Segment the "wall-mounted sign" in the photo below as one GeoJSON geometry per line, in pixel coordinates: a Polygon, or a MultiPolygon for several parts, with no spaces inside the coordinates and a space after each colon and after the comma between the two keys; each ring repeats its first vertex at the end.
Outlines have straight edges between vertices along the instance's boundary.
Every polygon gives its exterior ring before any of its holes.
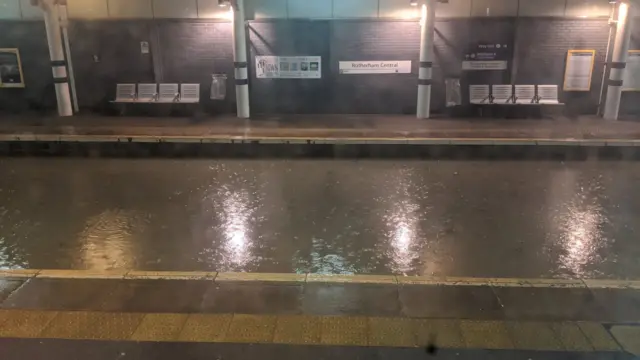
{"type": "Polygon", "coordinates": [[[589,91],[591,83],[592,76],[595,57],[595,50],[569,50],[567,54],[563,91],[589,91]]]}
{"type": "Polygon", "coordinates": [[[321,60],[321,56],[292,56],[288,57],[278,56],[255,56],[256,66],[256,78],[270,78],[293,79],[303,78],[316,79],[321,78],[322,71],[321,60]]]}
{"type": "Polygon", "coordinates": [[[339,61],[339,70],[340,74],[382,74],[405,73],[411,73],[411,61],[339,61]]]}
{"type": "Polygon", "coordinates": [[[623,86],[622,91],[640,91],[640,50],[629,50],[628,57],[624,72],[623,86]]]}
{"type": "Polygon", "coordinates": [[[19,50],[15,48],[8,49],[0,49],[0,88],[24,88],[25,86],[20,57],[19,50]]]}
{"type": "Polygon", "coordinates": [[[465,53],[463,62],[462,63],[462,70],[507,70],[508,62],[511,56],[511,48],[508,44],[502,43],[479,43],[471,46],[469,50],[465,53]]]}
{"type": "Polygon", "coordinates": [[[141,54],[148,54],[149,52],[149,42],[145,41],[142,41],[140,42],[141,54]]]}

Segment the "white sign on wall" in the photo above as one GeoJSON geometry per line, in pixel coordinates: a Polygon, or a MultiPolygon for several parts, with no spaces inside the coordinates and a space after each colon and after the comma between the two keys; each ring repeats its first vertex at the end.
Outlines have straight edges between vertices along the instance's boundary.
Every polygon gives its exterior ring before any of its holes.
{"type": "Polygon", "coordinates": [[[595,50],[569,50],[568,53],[565,71],[564,86],[563,91],[589,91],[590,89],[592,75],[595,57],[595,50]]]}
{"type": "Polygon", "coordinates": [[[322,71],[321,56],[293,56],[289,57],[277,56],[255,56],[256,66],[256,78],[263,78],[297,79],[302,78],[317,79],[321,78],[322,71]]]}
{"type": "Polygon", "coordinates": [[[489,60],[485,61],[462,61],[462,70],[507,70],[507,61],[497,60],[489,60]]]}
{"type": "Polygon", "coordinates": [[[624,69],[623,91],[640,91],[640,50],[629,50],[628,57],[625,70],[624,69]]]}
{"type": "Polygon", "coordinates": [[[404,73],[411,73],[411,61],[339,61],[339,70],[340,74],[381,74],[404,73]]]}

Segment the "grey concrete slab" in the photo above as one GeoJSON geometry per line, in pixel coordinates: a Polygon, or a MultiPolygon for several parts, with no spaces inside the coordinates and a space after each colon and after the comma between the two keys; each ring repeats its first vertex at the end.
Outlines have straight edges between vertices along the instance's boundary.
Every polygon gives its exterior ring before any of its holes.
{"type": "Polygon", "coordinates": [[[404,315],[411,317],[451,318],[464,319],[504,319],[504,314],[500,305],[490,286],[445,286],[401,285],[399,289],[399,297],[404,315]]]}
{"type": "Polygon", "coordinates": [[[298,285],[287,284],[283,285],[277,284],[257,282],[246,283],[226,282],[221,282],[209,287],[204,294],[200,308],[202,312],[221,313],[266,314],[299,314],[302,310],[302,306],[303,288],[302,284],[298,285]]]}
{"type": "Polygon", "coordinates": [[[398,290],[396,285],[350,284],[307,283],[304,290],[303,303],[302,308],[304,313],[310,314],[331,315],[401,316],[400,305],[398,298],[398,290]]]}
{"type": "Polygon", "coordinates": [[[591,291],[585,288],[549,288],[507,287],[495,287],[494,291],[502,304],[507,318],[517,320],[564,320],[569,321],[588,320],[593,321],[610,320],[603,306],[597,301],[591,291]]]}
{"type": "Polygon", "coordinates": [[[94,309],[104,296],[108,294],[117,283],[109,280],[86,279],[81,281],[70,279],[41,279],[33,278],[28,281],[22,286],[6,298],[1,305],[4,308],[37,309],[44,310],[87,310],[94,309]]]}
{"type": "Polygon", "coordinates": [[[188,313],[199,312],[203,295],[209,286],[213,285],[212,281],[198,280],[185,281],[179,280],[119,280],[117,286],[98,306],[96,310],[126,312],[161,312],[188,313]]]}
{"type": "Polygon", "coordinates": [[[0,279],[0,302],[5,300],[9,295],[24,283],[24,280],[16,280],[4,279],[0,279]]]}
{"type": "Polygon", "coordinates": [[[606,310],[607,316],[609,316],[612,321],[625,322],[636,322],[640,321],[640,290],[630,289],[591,289],[592,292],[595,298],[606,310]]]}

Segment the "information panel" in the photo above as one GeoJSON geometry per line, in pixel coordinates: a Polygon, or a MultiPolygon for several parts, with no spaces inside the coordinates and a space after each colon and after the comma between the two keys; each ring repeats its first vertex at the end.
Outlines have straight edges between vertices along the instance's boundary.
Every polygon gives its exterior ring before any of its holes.
{"type": "Polygon", "coordinates": [[[255,56],[256,66],[256,78],[262,78],[301,79],[318,79],[322,77],[321,56],[255,56]]]}
{"type": "Polygon", "coordinates": [[[15,48],[8,49],[0,49],[0,88],[21,88],[25,87],[19,52],[19,50],[15,48]]]}
{"type": "Polygon", "coordinates": [[[462,63],[462,70],[506,70],[508,66],[508,61],[511,57],[511,47],[505,43],[476,43],[471,45],[464,55],[464,59],[462,63]]]}
{"type": "Polygon", "coordinates": [[[411,73],[411,61],[339,61],[339,70],[340,74],[382,74],[405,73],[411,73]]]}
{"type": "Polygon", "coordinates": [[[595,50],[569,50],[567,55],[563,91],[589,91],[591,83],[595,57],[595,50]]]}
{"type": "Polygon", "coordinates": [[[623,87],[622,91],[640,91],[640,50],[629,50],[628,57],[625,70],[624,71],[623,87]]]}

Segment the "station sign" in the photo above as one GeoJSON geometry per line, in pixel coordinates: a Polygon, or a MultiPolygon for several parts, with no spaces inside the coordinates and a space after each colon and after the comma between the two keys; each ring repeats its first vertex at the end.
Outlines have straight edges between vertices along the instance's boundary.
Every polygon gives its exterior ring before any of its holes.
{"type": "Polygon", "coordinates": [[[386,74],[411,73],[411,61],[339,61],[339,70],[340,74],[386,74]]]}
{"type": "Polygon", "coordinates": [[[511,47],[505,43],[478,43],[469,47],[468,51],[464,55],[464,59],[462,63],[462,70],[506,70],[508,66],[508,61],[511,56],[511,47]]]}
{"type": "Polygon", "coordinates": [[[321,56],[255,56],[256,66],[256,77],[260,79],[265,78],[294,79],[320,79],[322,76],[322,69],[321,56]]]}

